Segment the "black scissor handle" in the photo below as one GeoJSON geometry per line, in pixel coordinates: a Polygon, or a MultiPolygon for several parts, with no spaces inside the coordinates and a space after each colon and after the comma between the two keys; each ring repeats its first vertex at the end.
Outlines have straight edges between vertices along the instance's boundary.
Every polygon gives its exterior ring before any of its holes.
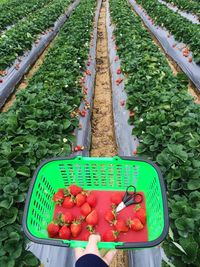
{"type": "Polygon", "coordinates": [[[127,187],[126,192],[123,198],[123,201],[126,206],[128,206],[132,204],[138,204],[142,202],[143,200],[143,196],[141,194],[137,193],[136,194],[136,190],[135,186],[131,185],[127,187]],[[133,192],[129,192],[130,188],[133,188],[133,192]],[[139,195],[139,200],[136,200],[136,196],[137,198],[139,195]]]}

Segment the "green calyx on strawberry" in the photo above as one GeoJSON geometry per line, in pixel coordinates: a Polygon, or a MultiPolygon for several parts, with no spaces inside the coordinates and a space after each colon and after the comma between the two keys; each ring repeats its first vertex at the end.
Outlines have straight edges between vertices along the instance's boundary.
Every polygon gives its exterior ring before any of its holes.
{"type": "Polygon", "coordinates": [[[71,195],[75,196],[82,192],[84,190],[82,188],[74,184],[73,184],[71,185],[67,188],[67,190],[68,194],[72,194],[71,195]]]}
{"type": "Polygon", "coordinates": [[[113,210],[107,210],[104,215],[104,218],[107,222],[112,223],[116,220],[116,212],[113,210]]]}
{"type": "Polygon", "coordinates": [[[62,225],[67,224],[68,225],[73,221],[74,217],[71,212],[67,211],[63,213],[59,213],[57,216],[57,222],[60,224],[58,225],[62,225]]]}
{"type": "Polygon", "coordinates": [[[72,196],[69,196],[65,197],[65,198],[62,204],[62,207],[67,208],[71,208],[75,205],[75,201],[74,203],[75,198],[72,196]]]}
{"type": "Polygon", "coordinates": [[[62,203],[64,199],[64,193],[63,189],[59,189],[54,195],[53,197],[53,201],[57,204],[62,204],[62,203]]]}
{"type": "Polygon", "coordinates": [[[72,221],[72,224],[70,226],[71,233],[73,237],[77,237],[80,233],[82,230],[82,224],[81,220],[75,219],[77,220],[72,221]]]}
{"type": "Polygon", "coordinates": [[[52,222],[49,224],[48,225],[47,229],[49,237],[53,238],[54,237],[59,233],[60,227],[56,222],[52,222]]]}
{"type": "Polygon", "coordinates": [[[118,233],[123,232],[128,232],[129,229],[127,225],[125,220],[123,219],[116,219],[113,224],[114,227],[116,231],[120,232],[118,233]]]}
{"type": "Polygon", "coordinates": [[[91,226],[94,226],[98,224],[98,215],[96,210],[93,210],[92,212],[87,215],[86,219],[86,223],[91,226]]]}
{"type": "Polygon", "coordinates": [[[103,234],[103,238],[102,238],[104,242],[113,242],[117,240],[119,233],[116,231],[111,229],[107,231],[103,234]]]}
{"type": "Polygon", "coordinates": [[[127,222],[128,227],[134,231],[139,231],[143,229],[144,227],[144,226],[138,218],[132,218],[134,219],[129,219],[127,222]]]}

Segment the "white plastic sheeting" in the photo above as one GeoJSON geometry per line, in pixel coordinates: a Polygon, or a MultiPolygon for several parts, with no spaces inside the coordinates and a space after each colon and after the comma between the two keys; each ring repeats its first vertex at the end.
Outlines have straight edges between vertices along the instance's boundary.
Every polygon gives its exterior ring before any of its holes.
{"type": "Polygon", "coordinates": [[[181,10],[176,6],[173,6],[173,5],[162,0],[158,0],[160,3],[165,5],[170,9],[175,12],[176,12],[193,23],[196,24],[200,24],[200,22],[198,18],[199,17],[193,14],[191,14],[187,12],[185,12],[181,10]]]}
{"type": "Polygon", "coordinates": [[[53,28],[44,35],[41,35],[39,40],[37,44],[33,44],[32,49],[19,58],[15,61],[12,67],[6,70],[7,74],[2,78],[0,79],[4,81],[0,84],[0,108],[3,106],[7,99],[11,94],[14,90],[16,86],[30,68],[35,62],[52,40],[57,34],[60,29],[68,18],[74,9],[79,4],[80,0],[76,0],[73,4],[72,3],[66,12],[66,13],[59,17],[59,18],[55,23],[53,28]],[[19,65],[19,69],[14,68],[17,65],[19,65]]]}
{"type": "MultiPolygon", "coordinates": [[[[45,245],[38,244],[31,242],[28,246],[28,250],[34,253],[35,256],[40,259],[41,263],[46,267],[57,267],[55,266],[64,267],[72,267],[75,265],[75,261],[74,250],[66,247],[60,247],[45,245]]],[[[87,69],[91,70],[92,74],[91,76],[87,75],[85,85],[88,89],[87,100],[92,107],[93,103],[94,85],[96,62],[96,50],[97,30],[97,26],[100,10],[101,4],[101,0],[98,0],[97,9],[96,8],[94,27],[92,38],[89,55],[91,56],[91,64],[87,69]]],[[[80,155],[89,156],[89,152],[91,136],[91,124],[90,124],[92,109],[87,111],[85,118],[80,116],[79,121],[82,125],[82,130],[77,130],[76,134],[77,140],[77,145],[82,145],[86,147],[86,149],[75,154],[80,155]]],[[[80,106],[82,110],[85,104],[83,101],[80,106]]]]}
{"type": "MultiPolygon", "coordinates": [[[[177,42],[174,38],[173,36],[168,37],[168,31],[165,29],[158,26],[156,26],[151,22],[150,18],[141,6],[138,5],[135,0],[129,0],[130,3],[133,7],[136,12],[142,19],[145,24],[153,34],[158,40],[162,46],[164,50],[180,67],[190,79],[196,86],[199,91],[200,91],[200,65],[196,64],[193,60],[190,64],[190,62],[188,62],[188,58],[182,55],[182,51],[177,48],[183,47],[186,45],[185,44],[177,42]],[[175,43],[177,47],[173,48],[173,46],[175,43]]],[[[190,52],[189,57],[192,57],[192,52],[190,52]]]]}
{"type": "MultiPolygon", "coordinates": [[[[118,86],[115,81],[120,77],[125,78],[121,75],[117,75],[117,71],[120,67],[120,60],[116,61],[113,60],[117,55],[115,48],[115,42],[112,37],[114,28],[111,23],[109,11],[109,4],[107,1],[107,12],[106,21],[107,25],[108,45],[110,64],[110,69],[112,76],[112,88],[113,92],[112,96],[113,100],[113,110],[115,130],[116,139],[118,147],[118,154],[121,156],[133,156],[133,150],[135,150],[138,144],[138,139],[132,135],[133,126],[128,124],[129,113],[126,109],[125,105],[120,105],[124,102],[120,102],[127,99],[127,95],[124,89],[124,81],[118,86]]],[[[154,248],[143,249],[137,250],[130,250],[128,253],[129,267],[161,267],[161,251],[159,246],[154,248]]]]}

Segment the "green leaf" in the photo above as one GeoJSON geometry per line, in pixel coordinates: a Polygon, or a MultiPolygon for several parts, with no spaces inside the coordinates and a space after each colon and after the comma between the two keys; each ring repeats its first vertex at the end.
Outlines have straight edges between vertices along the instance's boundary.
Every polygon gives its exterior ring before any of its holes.
{"type": "Polygon", "coordinates": [[[186,162],[188,158],[188,157],[187,153],[183,150],[183,146],[181,145],[170,144],[167,146],[169,150],[173,155],[174,156],[178,158],[184,162],[186,162]]]}
{"type": "Polygon", "coordinates": [[[37,266],[39,263],[38,259],[30,252],[28,252],[25,256],[23,260],[27,266],[37,266]]]}
{"type": "Polygon", "coordinates": [[[17,169],[17,174],[27,177],[30,177],[30,169],[26,166],[22,166],[17,169]]]}
{"type": "Polygon", "coordinates": [[[12,206],[13,202],[13,197],[9,197],[6,199],[1,201],[0,203],[0,207],[2,207],[8,209],[12,206]]]}
{"type": "Polygon", "coordinates": [[[188,182],[188,189],[191,190],[195,190],[200,188],[200,184],[199,180],[195,179],[190,179],[188,182]]]}

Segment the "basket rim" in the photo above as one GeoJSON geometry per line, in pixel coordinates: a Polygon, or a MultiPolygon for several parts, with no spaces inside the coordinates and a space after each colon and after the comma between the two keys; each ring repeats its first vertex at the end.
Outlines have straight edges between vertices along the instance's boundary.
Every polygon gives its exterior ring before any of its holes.
{"type": "MultiPolygon", "coordinates": [[[[166,189],[163,177],[161,172],[157,165],[153,161],[149,160],[139,157],[121,156],[117,155],[115,158],[125,160],[140,161],[145,162],[151,165],[157,171],[161,189],[164,217],[164,225],[163,230],[160,236],[153,241],[139,242],[124,242],[123,245],[116,245],[115,247],[116,249],[147,248],[154,247],[160,244],[164,240],[168,233],[169,229],[169,222],[168,207],[167,200],[166,189]]],[[[88,158],[86,157],[72,155],[67,157],[53,157],[42,161],[35,171],[31,181],[27,195],[23,214],[22,223],[22,227],[24,232],[28,239],[36,243],[47,245],[57,246],[64,247],[70,247],[70,243],[63,243],[62,240],[51,240],[43,238],[38,238],[31,234],[27,226],[27,222],[28,210],[32,193],[37,176],[41,168],[48,163],[53,161],[62,160],[69,160],[77,158],[88,158]]],[[[100,157],[102,158],[113,158],[115,157],[100,157]]],[[[91,157],[93,158],[99,158],[99,157],[91,157]]],[[[111,243],[117,243],[115,242],[108,242],[111,243]]]]}

